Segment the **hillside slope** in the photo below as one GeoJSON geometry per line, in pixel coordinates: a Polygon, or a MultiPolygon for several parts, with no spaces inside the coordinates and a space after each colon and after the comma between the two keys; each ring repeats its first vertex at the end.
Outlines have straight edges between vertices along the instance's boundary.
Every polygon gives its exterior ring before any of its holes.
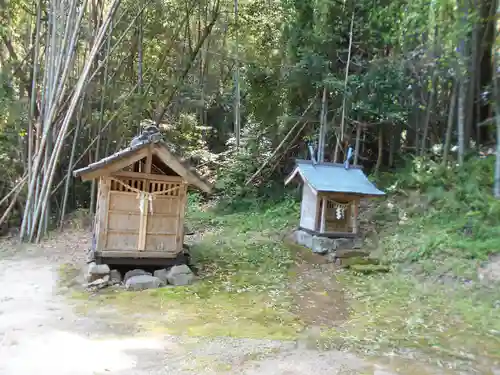
{"type": "MultiPolygon", "coordinates": [[[[313,281],[315,295],[328,295],[330,299],[312,298],[312,304],[336,306],[336,310],[350,311],[341,319],[334,319],[328,324],[328,313],[322,318],[320,309],[312,309],[316,315],[312,320],[322,322],[322,334],[311,339],[320,346],[360,350],[367,353],[379,353],[386,350],[402,352],[412,349],[447,362],[451,366],[472,366],[484,371],[483,363],[494,364],[500,361],[500,291],[492,281],[480,277],[482,267],[486,267],[500,251],[500,203],[492,198],[493,159],[470,160],[462,169],[454,168],[444,169],[430,160],[415,159],[406,169],[394,174],[379,177],[378,184],[389,193],[386,199],[369,202],[362,213],[362,226],[366,235],[365,246],[392,268],[392,272],[381,275],[358,275],[326,265],[313,264],[309,269],[319,269],[342,287],[342,297],[337,288],[329,288],[313,281]]],[[[212,232],[193,248],[200,264],[217,268],[219,275],[231,270],[236,275],[250,277],[245,285],[254,289],[265,284],[271,290],[281,290],[279,294],[291,307],[300,305],[285,285],[295,285],[293,280],[300,279],[305,285],[304,274],[297,274],[298,265],[297,249],[283,245],[280,240],[296,225],[298,218],[298,202],[289,199],[281,203],[249,211],[222,213],[211,210],[191,212],[190,222],[197,229],[212,232]],[[214,229],[217,240],[212,242],[214,229]]],[[[312,318],[301,313],[301,308],[290,309],[296,313],[296,325],[307,331],[312,318]]]]}
{"type": "MultiPolygon", "coordinates": [[[[287,196],[276,202],[246,204],[224,210],[191,195],[187,218],[189,225],[197,234],[189,238],[193,259],[199,270],[199,280],[187,288],[164,288],[138,294],[125,292],[92,296],[89,301],[99,306],[114,306],[126,312],[139,311],[153,318],[139,322],[142,329],[195,336],[293,340],[313,348],[347,350],[378,357],[391,353],[406,357],[417,357],[419,366],[424,361],[459,372],[488,374],[498,371],[500,359],[500,288],[478,276],[478,268],[499,252],[500,203],[491,198],[492,159],[471,161],[462,171],[453,169],[443,170],[431,162],[417,160],[405,170],[389,176],[380,176],[378,185],[388,190],[388,198],[365,203],[362,213],[362,226],[365,236],[365,247],[390,267],[391,273],[360,275],[326,262],[324,258],[296,245],[290,245],[285,239],[298,223],[299,203],[295,197],[287,196]]],[[[404,370],[406,374],[422,374],[420,366],[413,372],[404,370]]]]}

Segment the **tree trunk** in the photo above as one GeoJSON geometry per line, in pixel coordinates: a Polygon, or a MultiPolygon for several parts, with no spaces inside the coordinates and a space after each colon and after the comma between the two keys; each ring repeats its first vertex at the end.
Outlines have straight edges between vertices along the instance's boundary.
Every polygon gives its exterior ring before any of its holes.
{"type": "Polygon", "coordinates": [[[458,105],[458,119],[457,123],[458,137],[458,159],[459,165],[463,165],[465,152],[468,147],[468,139],[466,139],[465,118],[466,102],[468,91],[467,79],[465,63],[466,63],[466,45],[467,37],[465,29],[467,25],[468,5],[466,0],[458,0],[458,9],[462,35],[461,35],[458,47],[459,54],[458,69],[459,78],[458,105]]]}
{"type": "MultiPolygon", "coordinates": [[[[496,155],[495,170],[494,181],[493,194],[495,198],[500,199],[500,91],[498,75],[498,70],[500,67],[500,58],[498,50],[498,46],[496,46],[496,41],[498,41],[499,35],[499,31],[497,26],[495,28],[494,49],[493,57],[494,61],[493,68],[494,66],[493,80],[494,102],[495,113],[496,131],[496,155]]],[[[500,2],[498,2],[497,7],[497,15],[500,11],[500,2]]]]}
{"type": "Polygon", "coordinates": [[[382,124],[379,128],[378,137],[378,153],[377,160],[375,168],[375,173],[378,173],[382,164],[383,156],[383,127],[382,124]]]}
{"type": "Polygon", "coordinates": [[[461,77],[458,90],[458,105],[457,112],[458,116],[457,121],[458,143],[458,159],[459,165],[463,165],[464,160],[465,148],[465,124],[464,120],[465,100],[467,89],[463,79],[461,77]]]}
{"type": "Polygon", "coordinates": [[[427,103],[427,108],[426,112],[425,121],[423,125],[423,131],[421,143],[420,156],[422,156],[426,153],[427,147],[427,139],[429,130],[431,114],[433,109],[434,103],[434,97],[435,99],[437,88],[436,86],[437,74],[436,70],[432,75],[431,82],[431,86],[427,103]]]}
{"type": "Polygon", "coordinates": [[[443,152],[442,165],[445,166],[447,165],[449,152],[451,143],[452,130],[455,118],[455,113],[457,98],[458,84],[453,84],[452,91],[449,103],[450,103],[449,107],[446,132],[444,145],[443,152]]]}
{"type": "Polygon", "coordinates": [[[354,159],[353,164],[356,165],[358,164],[359,154],[360,141],[361,135],[361,131],[362,129],[360,124],[359,123],[357,124],[356,133],[355,146],[354,155],[354,159]]]}
{"type": "Polygon", "coordinates": [[[320,124],[318,144],[317,157],[318,164],[324,162],[325,147],[326,131],[326,124],[327,102],[327,90],[326,86],[323,88],[322,103],[320,115],[320,124]]]}
{"type": "Polygon", "coordinates": [[[198,40],[197,44],[188,57],[188,61],[183,70],[179,75],[174,85],[166,99],[164,103],[160,105],[156,112],[155,121],[156,125],[161,123],[169,105],[170,105],[178,90],[180,85],[184,80],[188,74],[200,50],[204,44],[206,40],[211,33],[214,26],[220,14],[220,2],[221,1],[217,0],[213,10],[213,14],[212,18],[210,22],[205,28],[200,40],[198,40]]]}

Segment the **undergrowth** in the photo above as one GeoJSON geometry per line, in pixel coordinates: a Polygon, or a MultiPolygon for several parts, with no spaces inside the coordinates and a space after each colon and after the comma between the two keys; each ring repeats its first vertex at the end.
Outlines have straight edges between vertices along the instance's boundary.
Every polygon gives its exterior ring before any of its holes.
{"type": "MultiPolygon", "coordinates": [[[[373,219],[380,225],[381,253],[391,263],[420,263],[424,272],[433,272],[432,268],[428,264],[429,259],[437,265],[444,263],[456,265],[449,270],[462,272],[466,269],[456,269],[456,266],[464,268],[463,264],[478,265],[487,260],[490,256],[500,252],[500,202],[492,197],[494,158],[470,159],[462,168],[456,166],[444,168],[438,163],[431,160],[416,159],[404,170],[390,180],[385,176],[380,179],[390,196],[374,212],[373,219]]],[[[445,270],[439,269],[440,274],[445,270]]]]}
{"type": "MultiPolygon", "coordinates": [[[[500,250],[500,203],[492,198],[493,160],[469,160],[463,168],[452,167],[445,169],[431,160],[415,159],[406,170],[391,176],[381,175],[377,183],[388,192],[388,197],[374,202],[367,217],[377,225],[378,245],[374,251],[391,267],[392,272],[385,274],[359,275],[346,271],[332,274],[343,286],[350,305],[350,318],[326,331],[318,343],[326,347],[340,347],[372,353],[411,348],[442,357],[472,361],[481,356],[500,361],[500,320],[495,306],[500,305],[500,292],[494,288],[488,289],[476,280],[477,265],[500,250]]],[[[190,228],[198,233],[191,250],[195,262],[200,268],[202,278],[192,286],[160,289],[141,293],[120,292],[99,297],[102,302],[115,303],[133,312],[147,310],[165,315],[163,320],[141,318],[142,325],[175,333],[209,336],[264,337],[286,339],[294,339],[305,324],[292,312],[293,299],[288,290],[295,255],[292,249],[284,245],[282,239],[288,229],[298,224],[299,203],[291,197],[280,202],[233,204],[223,210],[205,205],[198,196],[192,195],[189,200],[188,221],[190,228]]]]}
{"type": "Polygon", "coordinates": [[[324,345],[347,349],[354,349],[369,353],[392,351],[403,352],[409,348],[428,355],[430,359],[441,358],[453,363],[466,361],[477,365],[481,362],[492,363],[500,360],[500,321],[495,304],[500,297],[499,293],[484,289],[477,285],[446,285],[418,279],[414,275],[395,272],[391,274],[360,277],[350,274],[343,275],[343,283],[349,296],[352,313],[349,320],[339,329],[334,329],[326,333],[324,345]]]}
{"type": "Polygon", "coordinates": [[[330,345],[361,349],[365,351],[396,350],[412,348],[448,359],[452,362],[459,360],[479,362],[479,357],[485,357],[492,361],[500,361],[500,320],[498,316],[500,297],[499,288],[484,286],[477,278],[478,268],[492,255],[500,252],[500,202],[492,197],[494,158],[488,159],[471,159],[461,168],[456,166],[445,168],[431,160],[415,159],[403,170],[396,174],[381,176],[377,182],[389,195],[386,199],[374,203],[369,218],[377,224],[377,240],[376,254],[392,266],[393,273],[359,277],[349,272],[341,277],[353,311],[350,318],[341,328],[326,333],[326,345],[330,345]]]}
{"type": "Polygon", "coordinates": [[[302,327],[300,320],[290,312],[292,300],[286,288],[288,271],[294,260],[292,252],[282,244],[281,235],[297,217],[297,203],[292,200],[286,200],[277,205],[255,205],[253,210],[240,212],[224,212],[214,209],[202,210],[198,199],[191,196],[188,212],[188,224],[200,236],[191,247],[192,260],[199,267],[200,277],[192,286],[164,288],[139,293],[131,292],[109,292],[96,296],[92,301],[101,304],[111,304],[132,314],[139,311],[143,314],[138,324],[150,330],[160,330],[175,334],[187,334],[197,336],[222,336],[281,339],[294,339],[302,327]],[[149,321],[145,315],[151,313],[155,316],[149,321]],[[158,313],[163,316],[159,321],[158,313]]]}

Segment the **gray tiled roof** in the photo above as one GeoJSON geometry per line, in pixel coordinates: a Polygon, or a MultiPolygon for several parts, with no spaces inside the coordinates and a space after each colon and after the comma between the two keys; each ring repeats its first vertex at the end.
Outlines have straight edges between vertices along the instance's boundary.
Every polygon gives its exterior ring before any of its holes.
{"type": "Polygon", "coordinates": [[[144,142],[133,147],[131,146],[121,150],[113,154],[103,158],[82,168],[73,171],[73,176],[77,177],[84,173],[99,169],[113,162],[117,161],[130,155],[141,149],[146,147],[152,142],[144,142]]]}
{"type": "Polygon", "coordinates": [[[287,180],[289,181],[295,175],[299,173],[302,178],[312,187],[317,191],[326,192],[333,192],[354,194],[376,196],[382,196],[386,194],[375,187],[375,185],[369,181],[367,177],[363,172],[359,166],[352,166],[348,169],[344,168],[343,164],[329,163],[314,164],[308,160],[296,160],[297,167],[287,180]]]}
{"type": "Polygon", "coordinates": [[[186,173],[192,177],[191,181],[195,185],[201,186],[207,189],[201,189],[204,190],[210,189],[210,183],[197,173],[196,169],[190,166],[188,162],[173,154],[166,143],[161,140],[149,140],[134,146],[131,146],[117,152],[109,156],[99,160],[83,168],[73,171],[73,176],[77,177],[83,174],[100,169],[132,154],[152,144],[162,147],[171,154],[172,158],[175,158],[182,166],[185,169],[186,173]],[[199,183],[194,183],[199,180],[199,183]]]}

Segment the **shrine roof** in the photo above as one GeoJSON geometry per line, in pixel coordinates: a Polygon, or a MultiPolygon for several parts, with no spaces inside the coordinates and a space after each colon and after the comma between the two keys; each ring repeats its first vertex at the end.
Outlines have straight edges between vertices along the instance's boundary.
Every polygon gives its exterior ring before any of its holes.
{"type": "Polygon", "coordinates": [[[360,166],[353,165],[346,169],[343,164],[333,163],[314,163],[309,160],[305,160],[297,159],[296,166],[292,173],[285,180],[286,185],[298,175],[304,183],[306,183],[318,192],[331,192],[369,196],[383,196],[386,194],[377,188],[368,178],[364,173],[360,166]]]}

